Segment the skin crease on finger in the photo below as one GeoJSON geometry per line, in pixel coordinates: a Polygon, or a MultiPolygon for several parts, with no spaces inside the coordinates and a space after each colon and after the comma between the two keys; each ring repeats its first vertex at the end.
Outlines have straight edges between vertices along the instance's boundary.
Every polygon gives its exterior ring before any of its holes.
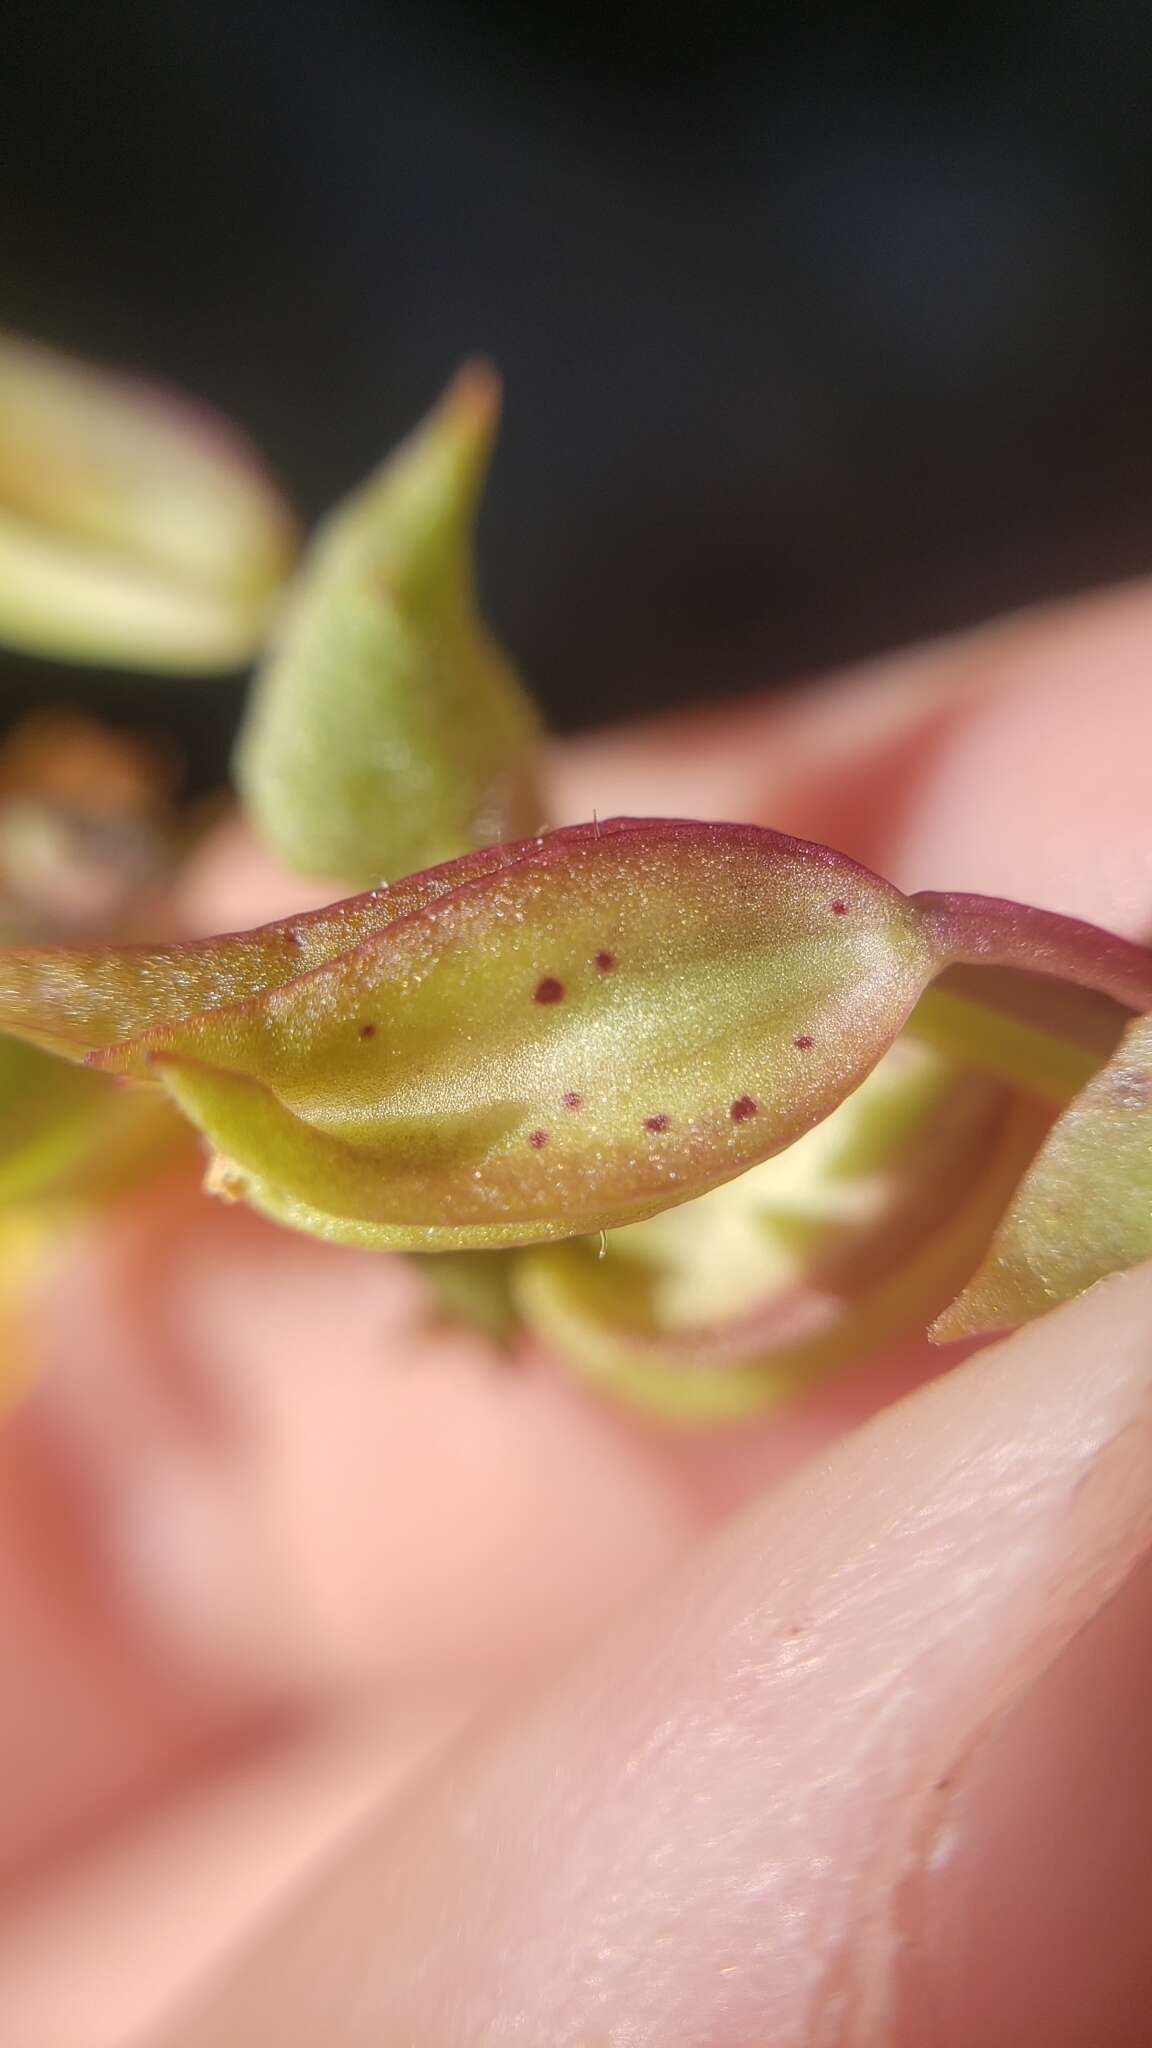
{"type": "MultiPolygon", "coordinates": [[[[568,744],[557,754],[557,816],[655,808],[746,816],[831,839],[911,885],[1009,889],[1101,918],[1139,928],[1140,902],[1152,909],[1144,785],[1152,600],[1146,585],[1029,615],[888,663],[804,697],[667,720],[661,727],[568,744]],[[1081,783],[1084,706],[1111,735],[1098,789],[1081,783]],[[1056,863],[1050,887],[1035,864],[1056,863]],[[1073,870],[1079,896],[1064,902],[1073,870]]],[[[227,1261],[218,1273],[206,1240],[181,1252],[177,1294],[121,1328],[133,1357],[205,1280],[234,1416],[235,1463],[203,1431],[191,1462],[220,1498],[243,1502],[226,1541],[212,1539],[219,1596],[198,1560],[162,1580],[135,1489],[149,1474],[154,1428],[116,1377],[117,1323],[96,1317],[95,1344],[111,1375],[82,1348],[44,1406],[43,1437],[80,1446],[98,1496],[119,1505],[115,1540],[86,1538],[85,1643],[114,1634],[116,1712],[96,1742],[69,1740],[58,1756],[14,1721],[6,1771],[19,1796],[24,1853],[36,1852],[36,1784],[49,1789],[56,1844],[68,1839],[67,1801],[90,1830],[127,1798],[163,1783],[182,1742],[152,1674],[166,1669],[168,1693],[201,1699],[194,1737],[238,1727],[283,1687],[287,1637],[293,1675],[346,1682],[353,1639],[361,1672],[459,1649],[461,1616],[482,1643],[476,1574],[451,1572],[447,1545],[422,1601],[415,1575],[404,1596],[406,1644],[397,1644],[395,1603],[381,1596],[374,1561],[402,1538],[389,1488],[341,1485],[342,1447],[370,1424],[350,1372],[337,1374],[346,1425],[327,1441],[314,1406],[271,1391],[281,1359],[256,1357],[252,1332],[231,1337],[227,1261]],[[248,1611],[240,1597],[247,1578],[229,1565],[231,1542],[248,1565],[269,1546],[273,1580],[256,1575],[248,1611]],[[330,1614],[330,1588],[339,1587],[342,1637],[317,1645],[309,1615],[330,1614]],[[368,1541],[351,1550],[328,1539],[352,1499],[368,1541]],[[104,1401],[115,1419],[115,1457],[100,1448],[104,1401]],[[115,1630],[103,1615],[113,1574],[115,1630]],[[252,1668],[269,1642],[274,1650],[265,1672],[252,1668]]],[[[794,1417],[691,1444],[654,1441],[533,1372],[531,1399],[514,1401],[483,1355],[408,1385],[391,1423],[371,1420],[370,1431],[408,1444],[410,1466],[421,1466],[423,1436],[447,1475],[470,1469],[472,1507],[495,1573],[505,1539],[547,1560],[547,1518],[556,1504],[580,1522],[580,1460],[600,1473],[600,1447],[610,1454],[615,1519],[611,1542],[565,1550],[589,1580],[578,1604],[581,1629],[684,1547],[701,1523],[694,1501],[718,1513],[929,1368],[923,1350],[898,1369],[838,1382],[794,1417]],[[472,1458],[481,1379],[501,1394],[486,1426],[490,1480],[472,1458]],[[522,1459],[534,1461],[534,1487],[509,1494],[500,1476],[522,1459]]],[[[189,925],[240,925],[301,903],[300,886],[258,868],[231,833],[202,855],[185,894],[189,925]]],[[[78,1636],[33,1570],[0,1615],[11,1660],[37,1672],[44,1638],[78,1636]]],[[[308,1272],[332,1272],[299,1328],[333,1327],[356,1256],[307,1247],[308,1272]]],[[[543,1608],[516,1596],[524,1645],[537,1641],[543,1608]]],[[[71,1691],[81,1700],[91,1672],[73,1647],[71,1691]]],[[[453,1516],[452,1543],[472,1556],[467,1521],[453,1516]]],[[[167,1284],[156,1238],[152,1285],[167,1284]]],[[[214,1375],[222,1362],[215,1355],[195,1368],[214,1375]]],[[[371,1317],[364,1310],[365,1382],[371,1317]]],[[[301,1356],[294,1381],[314,1366],[301,1356]]]]}
{"type": "MultiPolygon", "coordinates": [[[[1038,2048],[1056,2037],[1019,2030],[1028,1987],[1013,1987],[1009,2029],[967,2034],[937,2023],[936,1975],[950,1966],[948,1942],[969,1950],[983,1827],[1003,1854],[996,1807],[962,1802],[949,1840],[948,1789],[980,1772],[996,1787],[996,1744],[1020,1745],[1018,1716],[1061,1706],[1062,1660],[1123,1592],[1152,1543],[1152,1270],[1101,1287],[878,1417],[717,1536],[560,1688],[492,1731],[476,1732],[332,1865],[217,1992],[163,2037],[163,2048],[245,2048],[253,2042],[489,2048],[519,2039],[571,2048],[899,2048],[980,2038],[982,2048],[1038,2048]],[[919,1936],[935,1945],[910,1978],[903,1945],[919,1936]],[[950,1911],[948,1861],[961,1873],[950,1911]]],[[[1056,1892],[1046,1836],[1016,1844],[1016,1876],[1034,1920],[1043,1885],[1056,1892]]],[[[1152,1959],[1140,1951],[1120,1992],[1148,2008],[1152,1959]]],[[[1084,1835],[1067,1852],[1101,1860],[1092,1800],[1078,1800],[1084,1835]]],[[[1131,2012],[1113,2009],[1114,2031],[1092,2036],[1092,2048],[1133,2041],[1131,2012]]],[[[1098,1716],[1096,1767],[1108,1771],[1110,1699],[1098,1716]]],[[[1094,1759],[1083,1731],[1069,1753],[1094,1759]]]]}

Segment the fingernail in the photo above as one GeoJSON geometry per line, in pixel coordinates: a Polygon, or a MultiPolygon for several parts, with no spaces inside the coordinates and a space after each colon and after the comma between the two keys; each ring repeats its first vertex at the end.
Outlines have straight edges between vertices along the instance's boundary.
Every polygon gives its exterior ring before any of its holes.
{"type": "Polygon", "coordinates": [[[1152,2000],[1147,1868],[1152,1816],[1152,1557],[1147,1557],[1015,1705],[972,1744],[934,1788],[919,1869],[898,1898],[893,2048],[973,2048],[1128,2048],[1147,2041],[1152,2000]]]}

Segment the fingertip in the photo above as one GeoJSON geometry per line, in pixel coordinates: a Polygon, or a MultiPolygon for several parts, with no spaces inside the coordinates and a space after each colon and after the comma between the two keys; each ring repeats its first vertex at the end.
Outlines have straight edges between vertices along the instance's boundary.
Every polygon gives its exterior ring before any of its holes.
{"type": "Polygon", "coordinates": [[[924,1854],[933,1799],[984,1730],[1005,1717],[1124,1584],[1152,1544],[1151,1273],[1110,1284],[885,1412],[711,1542],[579,1672],[517,1718],[475,1734],[319,1884],[165,2046],[268,2038],[304,2043],[355,2023],[355,2038],[442,2040],[477,2048],[515,2011],[533,2039],[574,2043],[623,2031],[642,2048],[677,2040],[740,2048],[752,2038],[798,2048],[820,2041],[870,2048],[900,2021],[901,1889],[924,1854]]]}

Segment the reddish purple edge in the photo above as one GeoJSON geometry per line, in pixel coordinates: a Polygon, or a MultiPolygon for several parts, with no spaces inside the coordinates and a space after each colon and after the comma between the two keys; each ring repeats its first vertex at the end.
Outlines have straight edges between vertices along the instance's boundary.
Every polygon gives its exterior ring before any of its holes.
{"type": "Polygon", "coordinates": [[[1013,967],[1051,976],[1103,993],[1127,1008],[1143,1013],[1152,1010],[1152,951],[1085,921],[1008,900],[961,893],[920,892],[909,899],[938,947],[943,961],[975,965],[1013,967]]]}
{"type": "MultiPolygon", "coordinates": [[[[443,902],[463,889],[513,867],[551,865],[571,847],[610,838],[643,838],[744,841],[763,853],[797,854],[863,877],[896,895],[895,886],[851,857],[821,844],[751,824],[677,819],[620,817],[559,828],[521,841],[487,847],[400,878],[390,887],[396,891],[454,873],[456,878],[436,897],[379,928],[390,931],[435,902],[443,902]]],[[[337,910],[347,910],[389,894],[379,887],[254,927],[211,934],[206,938],[169,942],[140,942],[104,949],[125,958],[138,954],[154,955],[159,948],[175,957],[229,940],[254,940],[273,933],[288,936],[326,921],[337,910]]],[[[7,949],[22,956],[96,950],[63,946],[7,949]]],[[[377,932],[358,943],[372,943],[377,932]]]]}

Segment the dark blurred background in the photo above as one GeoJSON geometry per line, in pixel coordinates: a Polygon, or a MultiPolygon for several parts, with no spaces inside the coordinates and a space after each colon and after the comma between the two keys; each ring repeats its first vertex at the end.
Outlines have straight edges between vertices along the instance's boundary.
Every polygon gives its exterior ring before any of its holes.
{"type": "MultiPolygon", "coordinates": [[[[604,10],[528,0],[75,0],[6,0],[0,72],[0,320],[65,346],[147,369],[212,399],[250,429],[308,515],[342,493],[414,419],[465,353],[491,352],[507,377],[506,427],[482,530],[482,579],[489,611],[562,727],[782,678],[1152,565],[1152,155],[1152,15],[1139,0],[996,0],[996,4],[827,7],[714,0],[681,22],[651,2],[604,10]]],[[[160,703],[202,782],[222,771],[241,682],[151,684],[3,659],[0,699],[7,714],[51,692],[155,723],[160,703]]]]}

